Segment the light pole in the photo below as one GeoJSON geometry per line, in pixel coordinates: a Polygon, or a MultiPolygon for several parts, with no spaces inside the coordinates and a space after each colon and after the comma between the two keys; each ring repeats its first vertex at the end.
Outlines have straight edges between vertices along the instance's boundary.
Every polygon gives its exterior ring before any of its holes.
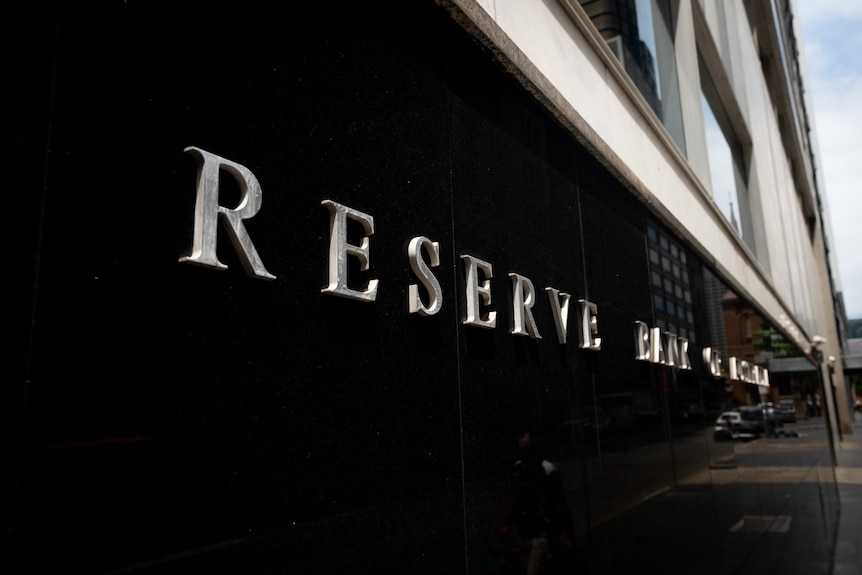
{"type": "MultiPolygon", "coordinates": [[[[827,359],[827,365],[829,377],[829,385],[830,393],[834,395],[836,387],[834,381],[834,376],[836,357],[830,354],[827,359]]],[[[839,420],[837,427],[839,435],[839,440],[843,441],[843,431],[842,431],[840,422],[839,420]]],[[[836,400],[836,418],[837,416],[837,397],[836,400]]]]}
{"type": "Polygon", "coordinates": [[[809,356],[815,361],[822,406],[827,428],[827,432],[830,448],[830,453],[833,470],[836,466],[837,462],[832,425],[832,419],[830,411],[832,407],[831,394],[827,395],[822,371],[823,367],[823,351],[819,348],[828,341],[823,337],[814,334],[809,352],[809,356]]]}

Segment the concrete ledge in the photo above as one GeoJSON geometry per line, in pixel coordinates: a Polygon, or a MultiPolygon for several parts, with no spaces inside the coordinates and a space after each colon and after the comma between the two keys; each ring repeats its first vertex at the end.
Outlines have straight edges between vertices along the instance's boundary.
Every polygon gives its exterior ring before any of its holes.
{"type": "Polygon", "coordinates": [[[796,357],[794,358],[787,358],[771,359],[768,364],[769,371],[773,373],[809,372],[815,372],[816,370],[814,365],[805,357],[796,357]]]}

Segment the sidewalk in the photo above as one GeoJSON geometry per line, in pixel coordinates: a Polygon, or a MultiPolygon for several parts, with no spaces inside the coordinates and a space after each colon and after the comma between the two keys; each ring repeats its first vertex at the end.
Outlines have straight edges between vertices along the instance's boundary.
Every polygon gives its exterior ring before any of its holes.
{"type": "MultiPolygon", "coordinates": [[[[794,423],[790,428],[794,433],[735,445],[733,454],[716,462],[711,471],[713,496],[718,511],[719,543],[723,565],[712,570],[692,562],[688,572],[745,575],[862,575],[862,414],[856,414],[852,433],[835,442],[836,467],[832,466],[826,422],[821,417],[794,423]]],[[[695,533],[696,523],[692,522],[691,531],[695,533]]]]}
{"type": "Polygon", "coordinates": [[[837,533],[831,575],[862,575],[862,414],[855,413],[853,435],[845,435],[836,448],[837,465],[835,473],[838,484],[840,508],[837,533]]]}

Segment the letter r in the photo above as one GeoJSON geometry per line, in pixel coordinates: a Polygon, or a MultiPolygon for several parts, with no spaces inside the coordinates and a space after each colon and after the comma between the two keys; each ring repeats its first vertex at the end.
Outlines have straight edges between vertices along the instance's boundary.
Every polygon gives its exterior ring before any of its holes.
{"type": "Polygon", "coordinates": [[[186,147],[185,152],[191,153],[199,159],[194,224],[193,244],[191,253],[178,261],[219,269],[227,268],[217,257],[217,236],[218,218],[224,223],[236,251],[248,276],[269,280],[276,279],[265,268],[243,224],[243,220],[248,219],[257,214],[261,207],[262,191],[257,179],[246,167],[216,155],[195,147],[186,147]],[[223,171],[231,175],[239,185],[241,194],[240,202],[235,209],[229,209],[219,205],[219,175],[223,171]]]}

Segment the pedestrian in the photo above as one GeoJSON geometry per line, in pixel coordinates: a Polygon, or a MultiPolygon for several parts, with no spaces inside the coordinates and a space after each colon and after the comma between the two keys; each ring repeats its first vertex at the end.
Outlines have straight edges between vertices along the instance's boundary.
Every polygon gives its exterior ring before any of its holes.
{"type": "Polygon", "coordinates": [[[534,439],[528,432],[519,437],[518,447],[519,456],[512,469],[511,504],[504,529],[512,529],[520,542],[522,574],[537,575],[552,573],[554,568],[560,565],[569,558],[573,545],[570,514],[566,503],[563,483],[559,471],[555,465],[543,457],[534,439]]]}
{"type": "Polygon", "coordinates": [[[776,428],[776,424],[775,419],[774,408],[772,403],[767,403],[764,409],[766,424],[766,431],[767,437],[777,437],[776,428]]]}

